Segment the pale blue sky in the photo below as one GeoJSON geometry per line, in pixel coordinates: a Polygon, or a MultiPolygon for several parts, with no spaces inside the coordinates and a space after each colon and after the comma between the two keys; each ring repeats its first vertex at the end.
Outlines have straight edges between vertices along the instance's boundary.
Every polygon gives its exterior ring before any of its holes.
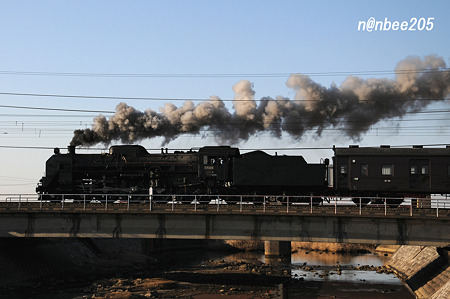
{"type": "MultiPolygon", "coordinates": [[[[397,62],[411,55],[422,56],[433,54],[443,57],[448,67],[450,60],[450,1],[181,1],[0,1],[0,20],[0,92],[79,95],[170,98],[196,98],[205,99],[213,95],[229,100],[234,98],[232,86],[241,79],[251,80],[258,99],[265,96],[294,96],[294,91],[285,86],[287,77],[273,77],[261,78],[241,76],[230,77],[170,78],[135,77],[61,76],[12,74],[11,72],[156,74],[245,74],[314,73],[376,71],[393,71],[397,62]],[[358,32],[358,22],[371,17],[379,20],[408,21],[412,18],[433,18],[434,28],[430,31],[403,32],[399,31],[358,32]]],[[[91,113],[84,117],[68,116],[81,113],[69,113],[1,108],[0,145],[65,147],[71,140],[73,130],[87,126],[95,114],[91,113]],[[45,114],[45,117],[28,117],[29,114],[45,114]]],[[[33,192],[35,183],[43,173],[45,160],[52,154],[51,150],[0,149],[0,193],[25,191],[33,192]]],[[[0,95],[0,105],[9,105],[74,109],[113,110],[119,100],[66,99],[0,95]]],[[[449,143],[448,114],[426,116],[438,118],[442,128],[429,136],[411,137],[403,133],[396,136],[377,136],[374,130],[358,142],[363,145],[396,144],[420,144],[449,143]]],[[[250,148],[300,146],[346,146],[355,142],[335,132],[318,139],[307,137],[298,142],[287,137],[280,140],[265,136],[257,136],[239,146],[250,148]]],[[[174,141],[168,147],[193,147],[214,143],[212,139],[185,137],[174,141]]],[[[156,110],[165,102],[129,100],[128,104],[142,110],[149,108],[156,110]]],[[[346,76],[311,76],[317,82],[328,87],[333,82],[339,85],[346,76]]],[[[331,157],[332,151],[302,153],[310,162],[317,162],[320,157],[331,157]]],[[[161,143],[160,139],[140,142],[148,147],[157,148],[161,143]]],[[[414,124],[435,125],[429,121],[421,121],[425,116],[420,115],[414,124]]],[[[379,127],[400,125],[394,121],[379,127]]]]}

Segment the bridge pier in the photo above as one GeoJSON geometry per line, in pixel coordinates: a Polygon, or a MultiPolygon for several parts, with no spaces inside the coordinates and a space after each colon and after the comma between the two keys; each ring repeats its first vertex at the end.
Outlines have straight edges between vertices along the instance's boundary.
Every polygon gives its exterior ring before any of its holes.
{"type": "Polygon", "coordinates": [[[291,242],[289,241],[265,241],[264,244],[266,261],[269,260],[285,260],[290,261],[291,259],[291,242]]]}

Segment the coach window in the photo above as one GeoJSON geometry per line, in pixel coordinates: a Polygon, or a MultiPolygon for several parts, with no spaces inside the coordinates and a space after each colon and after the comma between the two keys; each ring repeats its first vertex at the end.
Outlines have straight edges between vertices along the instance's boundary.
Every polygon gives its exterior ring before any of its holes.
{"type": "Polygon", "coordinates": [[[382,175],[385,176],[392,176],[393,174],[393,165],[382,165],[382,175]]]}
{"type": "Polygon", "coordinates": [[[368,176],[368,165],[366,164],[361,164],[361,176],[368,176]]]}
{"type": "Polygon", "coordinates": [[[347,165],[341,165],[340,168],[340,173],[343,174],[347,174],[347,165]]]}
{"type": "Polygon", "coordinates": [[[428,175],[429,173],[429,169],[428,165],[423,165],[421,170],[421,174],[424,175],[428,175]]]}
{"type": "Polygon", "coordinates": [[[417,173],[417,165],[412,165],[410,169],[410,174],[412,175],[416,175],[417,173]]]}
{"type": "Polygon", "coordinates": [[[448,168],[448,172],[447,173],[450,178],[450,165],[448,165],[447,168],[448,168]]]}

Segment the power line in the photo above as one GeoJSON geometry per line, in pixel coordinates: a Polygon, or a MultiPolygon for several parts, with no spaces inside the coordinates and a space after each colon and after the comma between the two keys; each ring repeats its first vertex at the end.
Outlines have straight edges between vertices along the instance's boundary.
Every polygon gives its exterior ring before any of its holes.
{"type": "Polygon", "coordinates": [[[131,97],[109,96],[103,96],[81,95],[74,95],[52,94],[29,93],[27,93],[0,92],[0,95],[17,96],[43,97],[66,98],[90,99],[94,99],[125,100],[135,100],[158,101],[162,100],[181,101],[188,100],[199,101],[203,101],[206,99],[175,99],[177,98],[172,99],[164,98],[142,97],[131,97]]]}
{"type": "MultiPolygon", "coordinates": [[[[307,130],[310,127],[314,128],[317,126],[323,126],[340,127],[344,124],[366,124],[371,125],[373,129],[388,129],[392,130],[405,129],[427,129],[432,128],[437,129],[450,128],[450,125],[424,125],[423,122],[449,120],[445,118],[441,118],[439,119],[403,119],[395,120],[395,122],[421,122],[420,126],[395,127],[391,126],[387,127],[375,127],[373,126],[380,123],[378,122],[373,124],[369,121],[364,121],[344,120],[338,121],[336,125],[331,121],[311,122],[306,124],[286,121],[284,122],[273,122],[272,125],[292,126],[299,125],[305,125],[307,130]]],[[[27,130],[31,130],[35,131],[40,129],[49,131],[62,132],[73,132],[74,128],[72,127],[80,126],[80,124],[59,124],[58,122],[45,124],[21,122],[17,124],[6,124],[0,125],[0,129],[16,129],[22,131],[27,130]],[[62,128],[62,126],[68,127],[70,128],[62,128]]],[[[198,126],[200,132],[210,132],[233,131],[236,129],[247,124],[243,122],[231,122],[227,124],[228,128],[221,127],[216,129],[214,125],[208,125],[198,126]]],[[[133,132],[138,133],[151,132],[151,130],[133,130],[133,132]]],[[[341,128],[328,128],[328,130],[341,130],[341,128]]],[[[348,130],[360,130],[356,128],[348,128],[348,130]]],[[[81,126],[88,126],[93,124],[81,124],[81,126]]],[[[260,123],[254,123],[253,125],[263,125],[260,123]]]]}
{"type": "Polygon", "coordinates": [[[34,181],[34,179],[28,178],[13,177],[9,176],[0,176],[0,177],[2,180],[3,181],[21,182],[27,182],[25,181],[31,182],[29,181],[34,181]]]}
{"type": "MultiPolygon", "coordinates": [[[[33,117],[31,118],[40,117],[46,117],[44,118],[51,117],[61,117],[68,118],[66,117],[83,118],[94,118],[99,115],[98,114],[92,115],[94,114],[90,115],[82,114],[84,115],[78,114],[9,114],[3,113],[5,114],[0,114],[0,116],[5,117],[33,117]]],[[[44,110],[46,109],[41,109],[44,110]]]]}
{"type": "Polygon", "coordinates": [[[21,106],[4,105],[0,105],[1,108],[5,108],[22,109],[41,110],[50,111],[56,111],[71,112],[75,112],[102,113],[115,113],[114,111],[94,110],[77,109],[57,108],[41,107],[21,106]]]}
{"type": "MultiPolygon", "coordinates": [[[[273,151],[277,150],[281,151],[283,150],[287,151],[292,150],[331,150],[334,148],[332,146],[322,147],[281,147],[259,148],[241,148],[237,146],[241,151],[254,151],[258,150],[269,151],[273,151]]],[[[15,149],[25,149],[48,150],[52,150],[56,147],[47,147],[25,146],[19,146],[7,145],[9,146],[0,145],[0,148],[15,149]]],[[[95,148],[77,147],[77,151],[82,150],[90,151],[94,150],[99,151],[107,151],[110,149],[106,147],[100,148],[95,148]]],[[[201,147],[193,147],[191,148],[168,148],[168,150],[173,151],[182,151],[197,150],[201,147]]],[[[402,145],[390,145],[391,148],[409,148],[418,144],[404,144],[402,145]]],[[[445,143],[440,143],[438,144],[422,144],[423,147],[434,147],[449,146],[445,143]]],[[[146,148],[147,151],[160,151],[161,147],[159,148],[146,148]]],[[[361,146],[358,148],[379,148],[379,144],[378,146],[361,146]]],[[[337,146],[337,148],[343,148],[346,146],[337,146]]],[[[57,148],[63,149],[67,147],[66,146],[57,148]]]]}
{"type": "Polygon", "coordinates": [[[18,186],[34,185],[36,185],[36,183],[17,183],[15,184],[0,184],[1,187],[18,186]]]}
{"type": "Polygon", "coordinates": [[[18,146],[4,145],[0,145],[0,148],[11,149],[41,149],[45,150],[54,149],[54,147],[47,147],[29,146],[18,146]]]}
{"type": "MultiPolygon", "coordinates": [[[[0,105],[0,108],[24,109],[37,110],[52,111],[71,112],[98,113],[113,114],[116,112],[114,111],[102,110],[98,110],[76,109],[61,108],[39,107],[25,106],[5,105],[0,105]]],[[[426,101],[441,101],[445,99],[416,99],[417,102],[417,100],[426,101]]],[[[387,100],[385,101],[390,100],[409,101],[411,99],[385,99],[387,100]]],[[[323,101],[318,101],[321,102],[337,102],[334,100],[325,100],[323,101]]],[[[299,102],[304,102],[313,101],[314,103],[314,100],[302,100],[299,102]]],[[[252,100],[242,100],[242,102],[247,101],[254,101],[252,100]]],[[[232,100],[221,100],[224,101],[234,101],[232,100]]],[[[370,100],[373,101],[380,101],[378,100],[370,100]]],[[[169,102],[169,99],[165,99],[163,100],[168,100],[169,102]]],[[[173,100],[178,100],[176,99],[170,99],[173,100]]],[[[418,113],[422,113],[420,112],[415,112],[418,113]]]]}
{"type": "MultiPolygon", "coordinates": [[[[47,136],[43,137],[33,136],[12,136],[4,138],[6,140],[16,140],[21,141],[26,140],[32,141],[43,140],[54,141],[59,140],[63,137],[67,137],[67,135],[61,135],[59,136],[47,136]]],[[[395,137],[412,137],[416,138],[420,137],[429,138],[434,137],[438,137],[441,139],[450,139],[450,133],[446,134],[440,133],[431,134],[433,133],[423,133],[419,134],[415,133],[411,133],[409,134],[395,134],[395,137]]],[[[209,134],[195,136],[191,135],[181,135],[177,137],[177,139],[182,139],[199,137],[204,138],[214,138],[218,136],[209,134]]],[[[392,133],[367,133],[362,135],[365,137],[393,137],[392,133]]],[[[270,135],[263,136],[255,136],[256,139],[266,140],[270,139],[274,140],[274,136],[270,135]]],[[[319,137],[336,137],[336,133],[330,133],[324,133],[319,137]]],[[[349,136],[347,140],[352,140],[349,136]]],[[[110,140],[113,141],[119,141],[117,140],[110,140]]],[[[0,137],[1,140],[4,137],[0,137]]],[[[210,141],[213,143],[215,141],[210,141]]]]}
{"type": "MultiPolygon", "coordinates": [[[[274,73],[171,73],[99,73],[77,72],[54,72],[32,71],[22,71],[0,70],[0,75],[31,76],[73,77],[94,77],[117,78],[223,78],[246,77],[288,77],[294,74],[301,74],[298,72],[274,73]]],[[[301,72],[302,75],[315,76],[334,76],[363,75],[381,75],[400,74],[423,73],[429,73],[446,72],[450,70],[449,68],[439,68],[437,69],[398,70],[360,71],[339,71],[317,72],[301,72]]]]}
{"type": "MultiPolygon", "coordinates": [[[[66,117],[83,118],[81,117],[90,118],[94,118],[98,116],[97,114],[88,115],[86,114],[22,114],[0,113],[1,118],[2,117],[27,117],[25,118],[32,117],[46,117],[44,118],[51,117],[61,117],[68,118],[66,117]]],[[[443,114],[450,113],[450,110],[436,109],[428,109],[430,110],[422,111],[409,111],[405,113],[408,114],[437,114],[441,113],[443,114]]],[[[45,110],[45,108],[41,106],[41,110],[45,110]]],[[[108,112],[111,113],[115,113],[112,111],[108,112]]],[[[28,109],[25,106],[24,109],[28,109]]]]}
{"type": "MultiPolygon", "coordinates": [[[[313,131],[319,128],[323,131],[340,131],[344,130],[348,132],[356,131],[360,131],[360,128],[354,128],[353,124],[366,125],[370,126],[370,130],[376,130],[380,133],[386,131],[403,132],[415,130],[419,133],[427,132],[434,133],[437,129],[441,132],[449,130],[449,126],[442,124],[427,125],[427,123],[438,121],[445,121],[449,119],[445,118],[438,118],[420,118],[391,120],[387,119],[380,120],[380,122],[374,123],[370,121],[365,121],[337,118],[333,120],[316,121],[307,123],[283,120],[271,122],[271,125],[287,127],[293,126],[294,127],[300,126],[307,131],[313,131]],[[412,125],[408,126],[382,126],[381,121],[393,121],[397,123],[408,123],[412,125]]],[[[18,135],[22,136],[31,135],[48,138],[51,135],[59,135],[68,133],[72,133],[76,129],[92,129],[92,122],[74,121],[47,121],[0,121],[0,135],[3,138],[18,135]]],[[[186,134],[198,134],[211,132],[215,133],[230,132],[247,125],[252,126],[259,126],[263,124],[257,122],[248,124],[244,122],[232,121],[225,124],[220,128],[216,128],[214,124],[199,126],[196,131],[194,127],[192,132],[186,132],[186,134]]],[[[146,130],[134,130],[133,133],[146,133],[151,132],[146,130]]],[[[271,133],[270,127],[267,131],[262,129],[260,133],[271,133]]]]}
{"type": "MultiPolygon", "coordinates": [[[[168,98],[146,97],[134,97],[112,96],[104,96],[82,95],[49,94],[33,93],[0,92],[0,95],[15,96],[45,97],[62,98],[92,99],[113,100],[132,100],[155,101],[208,101],[211,99],[201,98],[168,98]]],[[[347,101],[352,99],[344,99],[324,100],[319,100],[291,99],[287,101],[302,102],[300,103],[309,102],[337,102],[345,100],[347,101]]],[[[366,102],[377,101],[409,101],[412,99],[398,98],[385,98],[381,99],[371,99],[365,100],[366,102]]],[[[436,101],[449,100],[445,98],[419,98],[413,100],[426,101],[436,101]]],[[[260,99],[254,99],[244,100],[240,99],[239,102],[247,102],[266,101],[268,98],[264,98],[260,99]]],[[[220,101],[225,102],[233,102],[237,100],[224,99],[220,99],[220,101]]],[[[73,110],[76,111],[83,111],[81,110],[73,110]]],[[[9,108],[14,108],[13,106],[9,108]]]]}

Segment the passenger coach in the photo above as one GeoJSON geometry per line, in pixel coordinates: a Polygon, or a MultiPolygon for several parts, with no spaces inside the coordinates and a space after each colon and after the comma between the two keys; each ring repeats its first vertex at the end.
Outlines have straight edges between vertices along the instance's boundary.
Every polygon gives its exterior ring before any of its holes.
{"type": "Polygon", "coordinates": [[[424,148],[418,145],[411,148],[390,148],[390,146],[382,146],[378,148],[360,148],[355,145],[348,148],[334,148],[334,189],[343,194],[362,196],[379,196],[402,197],[408,196],[417,197],[425,197],[431,194],[445,194],[450,192],[450,146],[443,148],[424,148]]]}

